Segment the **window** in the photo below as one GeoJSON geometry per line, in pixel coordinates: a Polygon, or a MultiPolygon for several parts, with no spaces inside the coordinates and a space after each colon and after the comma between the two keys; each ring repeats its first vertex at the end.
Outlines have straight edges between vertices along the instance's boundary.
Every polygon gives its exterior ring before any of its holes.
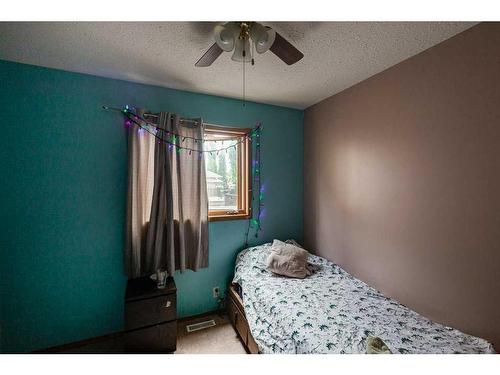
{"type": "Polygon", "coordinates": [[[242,141],[242,137],[252,129],[229,128],[220,126],[206,125],[205,130],[205,141],[204,146],[205,150],[222,150],[218,152],[205,152],[205,159],[206,175],[209,206],[209,221],[221,220],[246,219],[250,217],[251,184],[250,167],[251,158],[250,151],[250,141],[246,138],[242,141]]]}

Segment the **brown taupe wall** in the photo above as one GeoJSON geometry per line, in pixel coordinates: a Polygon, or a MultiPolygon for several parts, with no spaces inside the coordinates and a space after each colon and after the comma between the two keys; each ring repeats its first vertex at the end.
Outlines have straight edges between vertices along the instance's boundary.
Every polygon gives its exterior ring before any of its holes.
{"type": "Polygon", "coordinates": [[[354,275],[429,318],[490,340],[500,350],[500,23],[482,23],[444,42],[307,109],[304,128],[305,146],[304,171],[305,183],[304,220],[306,245],[319,254],[337,263],[354,275]]]}

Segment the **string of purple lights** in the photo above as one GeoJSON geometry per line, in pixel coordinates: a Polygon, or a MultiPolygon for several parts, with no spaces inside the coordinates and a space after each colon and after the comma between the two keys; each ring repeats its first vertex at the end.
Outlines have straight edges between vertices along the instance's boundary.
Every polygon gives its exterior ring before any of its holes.
{"type": "Polygon", "coordinates": [[[261,224],[261,218],[263,211],[263,198],[264,188],[261,181],[262,165],[260,152],[261,148],[260,139],[262,128],[260,122],[256,128],[258,130],[255,134],[255,148],[254,159],[252,165],[252,207],[254,203],[257,199],[257,214],[255,218],[252,211],[252,215],[248,222],[248,224],[245,239],[245,248],[248,248],[250,229],[254,227],[255,233],[255,238],[258,238],[259,233],[262,229],[261,224]],[[259,192],[256,200],[255,191],[259,192]]]}
{"type": "Polygon", "coordinates": [[[184,146],[179,144],[179,139],[182,143],[186,140],[193,140],[198,146],[208,141],[213,142],[218,142],[201,138],[186,136],[169,131],[163,129],[134,113],[126,106],[122,111],[125,117],[125,122],[124,126],[128,128],[134,124],[138,126],[138,133],[145,131],[155,137],[160,142],[167,144],[170,150],[175,148],[178,153],[180,153],[182,149],[188,151],[190,155],[194,152],[199,154],[200,159],[203,153],[209,153],[211,156],[214,152],[218,155],[220,151],[226,151],[235,147],[246,140],[252,141],[252,137],[255,137],[260,131],[260,124],[243,136],[232,138],[226,138],[225,141],[234,139],[237,140],[234,144],[217,149],[205,150],[201,147],[196,148],[184,146]],[[161,136],[157,134],[161,132],[161,136]],[[151,130],[152,128],[156,130],[151,130]]]}
{"type": "MultiPolygon", "coordinates": [[[[174,149],[179,153],[183,150],[189,151],[189,155],[197,152],[200,159],[205,152],[212,154],[225,151],[249,139],[251,146],[255,145],[255,149],[252,167],[252,179],[251,200],[252,208],[257,202],[257,213],[255,216],[253,208],[251,211],[251,216],[248,221],[245,239],[245,248],[248,247],[250,229],[253,228],[257,239],[262,229],[261,219],[264,209],[263,198],[264,188],[261,181],[261,177],[262,167],[260,151],[261,147],[260,140],[262,128],[261,122],[256,127],[242,137],[232,138],[237,140],[234,144],[219,149],[203,150],[203,143],[212,140],[208,140],[186,136],[162,129],[138,115],[127,105],[121,111],[125,117],[124,127],[129,128],[134,124],[138,126],[137,132],[143,132],[145,131],[155,137],[159,143],[164,143],[168,145],[169,151],[174,149]],[[186,147],[179,144],[179,139],[182,144],[186,140],[192,140],[199,148],[186,147]],[[165,139],[164,135],[166,135],[171,139],[165,139]],[[157,135],[161,132],[161,136],[157,135]],[[258,194],[254,194],[257,190],[258,194]]],[[[230,140],[231,138],[226,138],[226,140],[230,140]]]]}

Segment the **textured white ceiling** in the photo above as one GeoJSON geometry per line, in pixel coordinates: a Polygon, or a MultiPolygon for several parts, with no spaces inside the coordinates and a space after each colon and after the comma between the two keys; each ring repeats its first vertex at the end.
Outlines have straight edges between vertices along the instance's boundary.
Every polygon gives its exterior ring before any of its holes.
{"type": "MultiPolygon", "coordinates": [[[[242,64],[231,61],[229,53],[224,53],[209,68],[195,68],[194,63],[213,42],[212,37],[213,22],[60,22],[24,23],[0,22],[0,59],[8,60],[83,73],[203,93],[239,98],[242,94],[242,64]]],[[[288,66],[269,51],[256,57],[256,66],[246,65],[246,94],[247,100],[299,108],[305,108],[327,97],[343,90],[474,25],[470,22],[262,22],[274,28],[304,53],[305,57],[295,65],[288,66]]]]}

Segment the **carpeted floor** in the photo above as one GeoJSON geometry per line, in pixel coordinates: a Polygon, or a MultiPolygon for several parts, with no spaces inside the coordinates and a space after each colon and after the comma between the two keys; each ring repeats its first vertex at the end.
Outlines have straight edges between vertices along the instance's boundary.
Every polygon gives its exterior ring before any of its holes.
{"type": "MultiPolygon", "coordinates": [[[[185,320],[178,320],[178,330],[177,349],[175,354],[246,354],[244,347],[228,319],[227,315],[212,314],[201,317],[185,320]],[[196,323],[212,319],[216,322],[216,326],[189,333],[186,330],[186,325],[196,323]]],[[[125,353],[123,338],[122,336],[98,339],[98,340],[73,347],[69,347],[57,352],[62,353],[77,353],[81,354],[102,353],[125,353]]]]}
{"type": "Polygon", "coordinates": [[[175,354],[246,354],[244,347],[228,319],[226,315],[211,314],[203,317],[185,321],[178,321],[178,330],[177,349],[175,354]],[[216,322],[216,326],[189,333],[186,330],[186,325],[192,324],[212,319],[216,322]]]}

